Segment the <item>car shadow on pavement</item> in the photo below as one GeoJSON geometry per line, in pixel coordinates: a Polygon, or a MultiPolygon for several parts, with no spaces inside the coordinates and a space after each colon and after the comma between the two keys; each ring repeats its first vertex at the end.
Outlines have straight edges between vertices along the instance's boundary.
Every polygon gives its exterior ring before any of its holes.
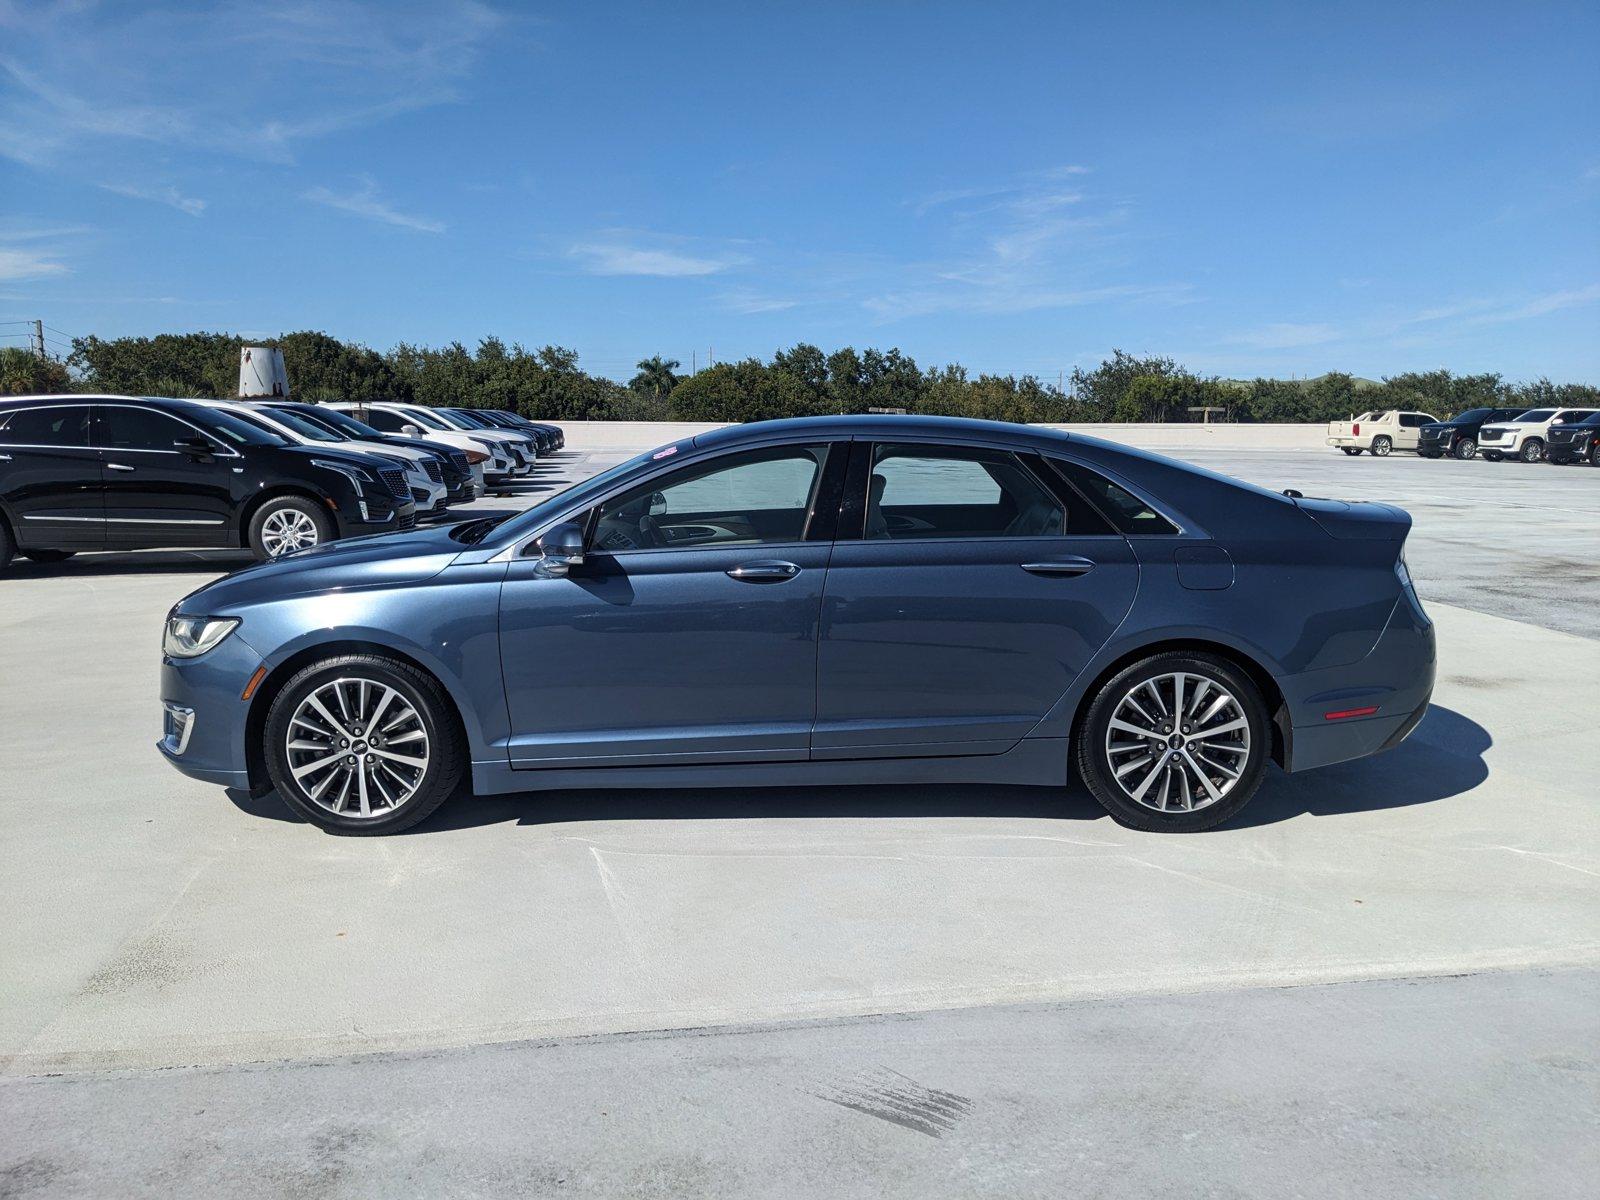
{"type": "Polygon", "coordinates": [[[213,574],[230,572],[255,562],[253,554],[248,549],[207,549],[197,550],[166,549],[160,550],[106,551],[83,552],[59,563],[35,563],[18,556],[7,570],[8,577],[25,578],[56,578],[195,573],[213,574]]]}
{"type": "MultiPolygon", "coordinates": [[[[1001,817],[1048,820],[1087,820],[1106,816],[1076,779],[1068,788],[951,784],[560,790],[477,797],[462,789],[435,814],[404,835],[424,834],[511,822],[526,826],[632,820],[673,820],[1001,817]]],[[[1476,788],[1489,775],[1483,756],[1493,739],[1479,723],[1451,709],[1435,705],[1406,743],[1381,755],[1290,776],[1270,767],[1256,798],[1224,828],[1258,827],[1303,815],[1319,817],[1399,808],[1445,800],[1476,788]]],[[[236,806],[252,816],[294,822],[301,820],[272,792],[256,799],[232,788],[227,793],[236,806]]]]}

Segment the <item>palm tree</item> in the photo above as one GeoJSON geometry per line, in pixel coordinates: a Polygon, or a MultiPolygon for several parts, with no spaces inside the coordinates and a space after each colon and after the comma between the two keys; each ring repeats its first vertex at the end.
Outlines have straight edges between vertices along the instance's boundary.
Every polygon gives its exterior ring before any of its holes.
{"type": "Polygon", "coordinates": [[[660,399],[671,392],[679,380],[676,370],[681,364],[678,360],[665,360],[658,355],[637,362],[638,373],[629,383],[629,389],[660,399]]]}

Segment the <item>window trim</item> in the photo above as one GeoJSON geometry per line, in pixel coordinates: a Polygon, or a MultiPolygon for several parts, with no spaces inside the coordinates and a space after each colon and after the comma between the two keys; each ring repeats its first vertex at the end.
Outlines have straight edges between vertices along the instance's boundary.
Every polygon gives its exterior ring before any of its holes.
{"type": "MultiPolygon", "coordinates": [[[[1131,483],[1115,473],[1068,454],[1055,455],[1041,452],[1040,457],[1049,465],[1058,459],[1106,478],[1143,502],[1172,526],[1172,532],[1148,533],[1124,533],[1118,530],[1116,535],[1129,540],[1187,537],[1192,532],[1167,506],[1155,500],[1143,489],[1131,483]]],[[[1084,497],[1113,529],[1117,531],[1117,524],[1091,497],[1084,497]]],[[[1058,472],[1065,483],[1077,489],[1065,472],[1058,472]]]]}
{"type": "Polygon", "coordinates": [[[55,402],[10,406],[3,409],[4,424],[0,424],[0,430],[4,429],[11,419],[18,413],[55,409],[86,408],[91,410],[85,428],[86,441],[80,445],[45,443],[26,443],[0,442],[0,446],[16,449],[32,449],[56,451],[97,450],[93,440],[94,414],[95,402],[55,402]]]}

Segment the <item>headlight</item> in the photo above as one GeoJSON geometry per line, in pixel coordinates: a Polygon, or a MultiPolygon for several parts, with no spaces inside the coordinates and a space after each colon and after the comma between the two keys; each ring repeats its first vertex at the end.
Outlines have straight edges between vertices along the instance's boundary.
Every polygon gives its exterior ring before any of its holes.
{"type": "Polygon", "coordinates": [[[372,484],[376,482],[367,472],[358,466],[325,460],[319,460],[313,459],[311,465],[339,473],[358,485],[365,483],[372,484]]]}
{"type": "Polygon", "coordinates": [[[239,617],[171,616],[167,620],[162,647],[164,655],[176,658],[193,658],[205,654],[228,636],[240,623],[239,617]]]}

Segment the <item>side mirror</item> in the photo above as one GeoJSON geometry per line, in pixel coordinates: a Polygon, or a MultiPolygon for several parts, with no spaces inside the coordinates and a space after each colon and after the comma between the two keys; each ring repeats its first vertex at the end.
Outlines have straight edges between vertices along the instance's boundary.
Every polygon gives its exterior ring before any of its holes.
{"type": "Polygon", "coordinates": [[[569,522],[554,526],[540,537],[538,544],[544,566],[553,575],[566,575],[572,566],[581,565],[584,560],[584,534],[581,525],[569,522]]]}
{"type": "Polygon", "coordinates": [[[215,457],[214,447],[206,439],[199,437],[176,440],[173,445],[196,461],[205,462],[213,461],[215,457]]]}
{"type": "Polygon", "coordinates": [[[414,424],[407,423],[403,425],[401,431],[404,436],[416,438],[421,436],[421,430],[414,424]]]}

